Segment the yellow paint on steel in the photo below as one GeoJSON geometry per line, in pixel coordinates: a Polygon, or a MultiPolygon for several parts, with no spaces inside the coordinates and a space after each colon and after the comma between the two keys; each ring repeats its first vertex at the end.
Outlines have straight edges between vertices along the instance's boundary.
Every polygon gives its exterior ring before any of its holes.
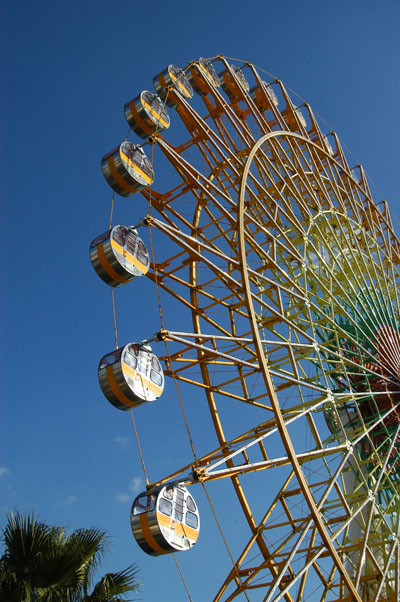
{"type": "MultiPolygon", "coordinates": [[[[228,586],[234,578],[236,568],[242,564],[252,547],[261,530],[266,524],[279,500],[289,485],[294,475],[294,471],[292,471],[287,478],[278,494],[276,496],[273,502],[264,516],[261,520],[256,530],[254,531],[252,536],[236,562],[236,567],[233,567],[231,571],[225,580],[218,593],[215,600],[219,600],[228,586]]],[[[275,563],[272,556],[264,559],[269,562],[271,573],[275,563]]],[[[257,575],[260,569],[258,567],[254,567],[253,576],[257,575]]],[[[287,592],[284,597],[291,599],[287,592]]],[[[275,566],[275,575],[277,574],[275,566]]]]}
{"type": "Polygon", "coordinates": [[[185,95],[190,96],[189,92],[179,80],[179,78],[175,78],[177,77],[171,72],[169,74],[171,78],[178,86],[182,91],[185,95]]]}
{"type": "Polygon", "coordinates": [[[156,112],[143,98],[141,101],[143,106],[152,114],[155,118],[164,128],[168,128],[169,127],[169,123],[164,120],[161,116],[161,115],[156,112]]]}
{"type": "Polygon", "coordinates": [[[222,75],[225,84],[232,94],[233,96],[237,98],[239,92],[240,95],[241,91],[239,87],[236,82],[236,81],[232,80],[229,73],[224,71],[223,76],[222,75]]]}
{"type": "Polygon", "coordinates": [[[162,88],[166,88],[167,86],[165,79],[163,74],[162,73],[158,76],[159,82],[162,88]]]}
{"type": "Polygon", "coordinates": [[[111,390],[115,397],[125,405],[131,407],[138,405],[138,403],[131,400],[121,391],[116,382],[113,370],[113,366],[106,366],[106,373],[107,379],[111,390]]]}
{"type": "MultiPolygon", "coordinates": [[[[191,297],[191,304],[186,300],[182,301],[182,297],[180,297],[173,289],[168,289],[168,292],[175,296],[179,301],[181,301],[191,308],[193,313],[193,323],[198,322],[198,331],[195,326],[195,331],[201,334],[200,324],[200,320],[205,320],[211,323],[210,318],[206,314],[208,308],[204,312],[204,303],[200,309],[198,296],[200,296],[199,290],[201,286],[201,295],[206,296],[207,292],[204,286],[210,284],[211,281],[206,283],[200,283],[200,281],[196,279],[196,275],[195,274],[193,278],[190,276],[187,283],[186,281],[182,281],[185,286],[190,286],[193,294],[191,297]]],[[[215,381],[208,381],[203,377],[203,382],[199,383],[192,380],[186,379],[187,382],[191,382],[197,386],[203,387],[206,389],[209,400],[210,406],[210,412],[211,410],[211,406],[213,406],[215,410],[216,422],[214,422],[214,426],[219,418],[216,406],[213,399],[213,403],[211,403],[211,398],[213,398],[215,392],[218,394],[225,394],[225,392],[220,390],[218,385],[215,384],[215,381]]],[[[272,574],[276,576],[284,573],[281,560],[279,553],[275,551],[264,557],[265,561],[262,565],[270,570],[271,570],[272,574]],[[273,566],[273,569],[270,567],[273,566]]],[[[196,261],[204,261],[201,257],[201,244],[199,241],[199,246],[193,245],[193,247],[188,254],[188,259],[184,259],[184,264],[186,265],[192,261],[193,270],[195,270],[196,261]]],[[[302,196],[298,200],[302,213],[307,211],[307,192],[312,195],[312,191],[310,190],[310,186],[306,181],[305,186],[304,194],[301,190],[298,194],[302,196]]],[[[290,212],[290,219],[294,220],[295,225],[300,229],[304,224],[303,222],[299,222],[298,216],[294,214],[286,198],[284,198],[280,195],[280,198],[284,206],[284,210],[290,212]]],[[[163,274],[175,281],[174,279],[178,280],[179,279],[175,276],[176,270],[180,270],[180,266],[170,266],[166,262],[162,264],[163,268],[163,274]],[[164,269],[164,266],[168,266],[168,269],[164,269]]],[[[190,361],[195,362],[195,361],[199,362],[203,374],[209,370],[205,364],[209,361],[208,353],[200,354],[199,352],[197,360],[190,359],[190,361]]],[[[193,219],[193,223],[191,224],[192,230],[192,236],[195,238],[200,238],[201,242],[201,230],[197,230],[198,224],[198,218],[195,213],[193,219]]],[[[313,158],[314,161],[319,161],[318,157],[321,152],[321,147],[317,144],[309,144],[309,148],[313,151],[316,150],[316,157],[313,158]]],[[[336,168],[342,172],[344,166],[344,170],[347,174],[346,166],[337,161],[333,159],[329,162],[333,165],[336,165],[336,168]]],[[[222,183],[223,188],[227,190],[228,188],[233,186],[234,178],[230,179],[227,175],[226,180],[226,185],[225,183],[225,179],[222,183]]],[[[169,158],[175,167],[181,164],[181,157],[173,157],[171,153],[169,158]]],[[[285,316],[282,316],[282,320],[287,323],[291,325],[291,327],[296,329],[296,325],[292,323],[293,319],[293,313],[291,313],[290,320],[285,316]]],[[[297,243],[294,237],[295,231],[296,230],[292,230],[290,234],[290,241],[294,248],[297,243]]],[[[299,361],[301,357],[305,356],[305,352],[298,351],[292,362],[299,361]]],[[[220,443],[220,449],[222,455],[225,449],[229,444],[223,443],[223,438],[219,439],[220,443]]],[[[159,199],[160,203],[164,201],[167,205],[169,201],[168,193],[166,193],[161,197],[159,199]]],[[[261,531],[259,523],[253,532],[255,537],[260,535],[261,531]]],[[[285,239],[287,232],[280,229],[279,224],[277,224],[277,228],[280,235],[285,239]]],[[[189,367],[189,359],[186,361],[183,355],[182,357],[177,359],[175,357],[174,361],[186,362],[189,367]]],[[[219,303],[223,306],[224,300],[217,297],[215,299],[215,306],[219,303]]],[[[277,189],[277,185],[275,183],[268,192],[272,194],[277,189]]],[[[273,325],[281,316],[278,318],[272,315],[272,322],[269,318],[273,328],[273,325]]],[[[251,213],[252,209],[248,208],[246,215],[251,220],[251,213]]],[[[261,164],[267,162],[263,158],[257,157],[261,166],[261,164]]],[[[273,265],[276,269],[279,269],[279,262],[274,262],[273,265]]],[[[291,180],[287,177],[285,182],[285,186],[289,185],[291,180]]],[[[232,294],[239,298],[239,294],[236,294],[236,290],[232,288],[232,294]]],[[[287,591],[281,596],[289,600],[287,591]]],[[[237,573],[233,571],[236,584],[238,578],[237,573]]],[[[330,555],[329,551],[325,551],[322,555],[326,556],[330,555]]],[[[243,558],[236,563],[236,567],[240,566],[240,565],[243,558]]],[[[201,199],[198,198],[198,207],[202,206],[201,205],[201,199]]],[[[185,366],[178,368],[178,372],[181,372],[185,367],[185,366]]],[[[293,285],[297,288],[300,285],[295,281],[293,285]]],[[[300,310],[300,306],[299,304],[295,306],[299,312],[300,310]]],[[[229,283],[224,282],[228,289],[230,288],[229,283]]],[[[359,188],[358,184],[354,181],[354,186],[359,188]]],[[[235,306],[235,311],[239,311],[238,310],[239,305],[235,306]]],[[[300,391],[300,399],[303,403],[302,395],[300,391]]],[[[291,525],[291,521],[289,519],[286,524],[291,525]]],[[[331,185],[335,187],[336,185],[334,180],[331,185]]],[[[246,309],[246,303],[243,303],[243,308],[246,309]]],[[[266,318],[264,321],[266,327],[269,328],[269,327],[266,323],[266,318]]],[[[183,377],[176,375],[177,378],[181,378],[183,381],[183,377]]],[[[246,577],[245,583],[246,587],[248,585],[246,577]]],[[[184,144],[180,149],[186,148],[184,144]]],[[[343,210],[345,209],[343,203],[342,205],[343,210]]],[[[294,367],[293,369],[294,374],[296,374],[294,367]]],[[[281,158],[277,156],[277,161],[281,158]]],[[[291,149],[294,145],[290,145],[291,149]]],[[[358,207],[355,207],[355,212],[358,207]]],[[[170,213],[173,213],[172,208],[170,213]]],[[[163,281],[160,285],[163,286],[163,281]]],[[[321,511],[324,512],[324,507],[321,511]]],[[[328,156],[325,152],[327,158],[328,160],[328,156]]],[[[173,194],[176,191],[172,191],[173,194]]],[[[350,204],[353,201],[349,201],[350,204]]],[[[291,570],[291,566],[290,568],[287,570],[291,570]]],[[[254,587],[253,585],[248,587],[254,587]]],[[[330,207],[329,203],[327,206],[330,207]]],[[[166,284],[165,289],[167,290],[166,284]]],[[[221,431],[223,436],[222,428],[221,431]]],[[[272,207],[267,207],[270,209],[272,207]]],[[[220,209],[222,213],[222,209],[220,208],[220,209]]],[[[274,239],[276,243],[276,239],[274,238],[274,239]]],[[[172,257],[172,262],[174,259],[172,257]]],[[[301,491],[299,488],[299,493],[301,491]]],[[[244,574],[244,569],[242,574],[244,574]]],[[[278,191],[277,194],[280,194],[278,191]]],[[[309,142],[308,140],[305,142],[309,142]]],[[[332,194],[335,192],[334,190],[332,194]]],[[[299,293],[302,291],[298,291],[299,293]]],[[[227,299],[230,297],[226,297],[227,299]]]]}
{"type": "Polygon", "coordinates": [[[121,365],[123,373],[128,375],[132,378],[138,380],[141,384],[149,389],[154,393],[159,395],[162,393],[162,389],[150,380],[145,377],[133,368],[121,360],[121,365]]]}
{"type": "Polygon", "coordinates": [[[219,87],[220,85],[218,81],[216,81],[209,71],[199,62],[200,63],[197,63],[200,69],[203,71],[205,76],[208,82],[210,78],[211,79],[215,87],[219,87]]]}
{"type": "Polygon", "coordinates": [[[129,282],[129,279],[123,277],[116,272],[111,265],[107,259],[106,255],[105,255],[103,243],[99,243],[96,248],[96,249],[100,263],[105,272],[115,281],[122,284],[129,282]]]}
{"type": "Polygon", "coordinates": [[[197,541],[199,535],[199,531],[181,523],[181,522],[172,519],[172,518],[165,515],[163,513],[157,512],[157,519],[159,524],[166,527],[174,530],[177,535],[183,535],[193,541],[197,541]]]}
{"type": "MultiPolygon", "coordinates": [[[[133,193],[137,191],[136,187],[127,183],[118,171],[115,165],[113,155],[107,159],[108,166],[112,175],[114,179],[121,188],[126,191],[133,193]]],[[[121,152],[121,157],[123,154],[121,152]]]]}
{"type": "MultiPolygon", "coordinates": [[[[248,157],[242,174],[238,208],[238,229],[242,279],[248,307],[250,320],[258,361],[264,377],[264,381],[269,395],[276,419],[276,423],[283,443],[292,465],[316,527],[337,568],[354,600],[358,602],[363,602],[353,583],[324,524],[321,514],[316,505],[309,485],[299,462],[284,419],[269,370],[260,336],[257,320],[257,316],[254,308],[247,265],[244,218],[247,181],[252,163],[263,144],[272,138],[283,137],[295,138],[320,150],[321,147],[294,133],[281,131],[269,133],[261,137],[254,145],[248,157]]],[[[330,153],[326,152],[327,157],[330,153]]]]}
{"type": "Polygon", "coordinates": [[[153,127],[149,126],[142,118],[137,109],[136,106],[135,102],[132,101],[130,105],[129,106],[131,112],[131,116],[132,116],[135,122],[143,132],[149,136],[153,135],[154,133],[154,124],[153,123],[153,127]]]}
{"type": "Polygon", "coordinates": [[[147,266],[142,263],[133,255],[127,251],[113,239],[111,239],[111,245],[116,251],[122,255],[131,263],[136,267],[145,273],[146,273],[149,267],[147,264],[147,266]]]}
{"type": "MultiPolygon", "coordinates": [[[[198,349],[198,355],[202,377],[208,401],[209,409],[222,454],[228,455],[227,439],[226,439],[218,411],[212,384],[207,363],[204,360],[205,354],[204,350],[198,349]]],[[[259,549],[265,559],[271,559],[271,565],[270,569],[274,577],[278,574],[278,564],[271,558],[271,554],[254,518],[249,505],[238,476],[234,475],[231,479],[233,485],[238,499],[250,528],[255,537],[259,549]]],[[[198,295],[197,288],[197,275],[196,262],[193,260],[190,267],[190,281],[191,285],[190,289],[191,303],[195,309],[192,313],[193,324],[195,333],[201,334],[200,316],[198,295]]],[[[192,228],[195,236],[200,217],[202,207],[198,202],[192,228]]],[[[241,582],[237,566],[234,561],[229,548],[226,547],[234,565],[235,579],[241,582]]],[[[289,593],[284,595],[286,602],[294,602],[289,593]]],[[[217,602],[221,597],[224,591],[220,591],[213,601],[217,602]]],[[[234,463],[230,458],[227,462],[227,467],[233,467],[234,463]]],[[[201,315],[203,318],[203,311],[201,315]]]]}
{"type": "Polygon", "coordinates": [[[132,167],[135,172],[141,177],[150,185],[152,184],[153,180],[152,178],[151,178],[143,171],[126,155],[121,151],[120,154],[122,159],[131,167],[132,167]]]}
{"type": "Polygon", "coordinates": [[[150,529],[147,513],[142,513],[139,517],[140,525],[143,535],[148,545],[158,554],[165,554],[168,552],[160,546],[155,539],[150,529]]]}

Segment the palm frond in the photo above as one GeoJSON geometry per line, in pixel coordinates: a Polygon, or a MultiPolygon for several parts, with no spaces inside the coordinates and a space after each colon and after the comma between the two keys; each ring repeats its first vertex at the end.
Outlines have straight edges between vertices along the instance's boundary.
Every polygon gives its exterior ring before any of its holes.
{"type": "Polygon", "coordinates": [[[125,597],[125,595],[121,598],[121,594],[125,594],[131,592],[138,592],[141,585],[137,578],[138,568],[133,564],[126,569],[122,571],[114,573],[107,573],[95,586],[91,594],[86,599],[87,602],[118,602],[122,600],[132,600],[125,597]]]}

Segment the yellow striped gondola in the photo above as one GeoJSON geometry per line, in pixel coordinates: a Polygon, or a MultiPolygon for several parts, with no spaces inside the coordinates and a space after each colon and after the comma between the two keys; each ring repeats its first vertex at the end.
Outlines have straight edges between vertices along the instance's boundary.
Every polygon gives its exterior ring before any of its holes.
{"type": "Polygon", "coordinates": [[[147,273],[149,269],[150,260],[148,252],[143,242],[139,236],[135,228],[121,225],[117,225],[110,230],[95,238],[90,245],[90,258],[93,266],[96,272],[102,280],[112,287],[119,287],[147,273]]]}
{"type": "Polygon", "coordinates": [[[211,62],[201,57],[197,62],[191,64],[188,73],[188,79],[194,90],[201,96],[208,94],[214,88],[218,88],[220,85],[219,77],[214,68],[211,62]]]}
{"type": "Polygon", "coordinates": [[[141,147],[125,140],[122,144],[111,151],[103,157],[101,165],[103,174],[109,185],[119,194],[124,197],[128,197],[148,186],[152,185],[154,179],[152,165],[147,157],[141,147]]]}
{"type": "Polygon", "coordinates": [[[145,139],[157,133],[169,128],[170,123],[170,119],[163,100],[156,94],[145,90],[132,100],[126,103],[124,107],[125,116],[132,130],[141,137],[145,139]]]}
{"type": "Polygon", "coordinates": [[[241,69],[233,65],[230,65],[230,71],[228,68],[220,73],[219,76],[221,82],[221,86],[224,91],[232,101],[240,100],[244,98],[244,93],[249,92],[249,86],[248,82],[241,69]]]}
{"type": "Polygon", "coordinates": [[[193,89],[185,73],[179,68],[174,65],[170,65],[163,71],[154,77],[153,81],[156,92],[159,96],[169,107],[174,108],[182,101],[182,98],[189,99],[193,98],[193,89]]]}
{"type": "Polygon", "coordinates": [[[112,405],[121,410],[127,410],[147,402],[153,401],[160,397],[164,388],[164,375],[159,361],[148,344],[140,343],[129,343],[123,347],[105,355],[99,363],[98,372],[99,383],[104,395],[112,405]]]}
{"type": "Polygon", "coordinates": [[[147,553],[154,556],[188,550],[195,544],[199,536],[200,524],[199,513],[194,499],[188,492],[187,488],[179,484],[162,486],[150,495],[146,492],[139,494],[134,501],[131,510],[131,525],[133,534],[139,546],[147,553]]]}

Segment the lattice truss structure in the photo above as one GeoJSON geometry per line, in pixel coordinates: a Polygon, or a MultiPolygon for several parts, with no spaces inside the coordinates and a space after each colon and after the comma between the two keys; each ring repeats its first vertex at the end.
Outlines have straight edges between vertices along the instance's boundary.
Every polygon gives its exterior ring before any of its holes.
{"type": "MultiPolygon", "coordinates": [[[[177,318],[166,310],[160,335],[167,345],[167,352],[156,350],[166,375],[193,387],[196,397],[205,396],[216,435],[215,448],[188,461],[154,486],[192,474],[192,481],[206,484],[219,479],[231,480],[250,534],[234,558],[234,565],[213,599],[227,601],[235,599],[298,602],[305,600],[399,601],[399,589],[400,353],[398,282],[400,249],[385,202],[374,204],[362,166],[350,169],[336,133],[324,136],[308,103],[296,107],[281,81],[269,78],[250,63],[237,63],[219,56],[211,61],[220,81],[203,78],[201,94],[189,99],[177,95],[175,125],[150,137],[156,174],[158,157],[170,166],[169,191],[162,190],[162,182],[141,191],[150,204],[146,222],[155,238],[169,240],[158,250],[147,275],[192,328],[187,333],[176,330],[177,318]],[[266,484],[262,513],[258,492],[263,478],[266,484]],[[249,473],[258,481],[255,493],[249,473]]],[[[201,76],[205,66],[196,61],[186,69],[201,76]]]]}

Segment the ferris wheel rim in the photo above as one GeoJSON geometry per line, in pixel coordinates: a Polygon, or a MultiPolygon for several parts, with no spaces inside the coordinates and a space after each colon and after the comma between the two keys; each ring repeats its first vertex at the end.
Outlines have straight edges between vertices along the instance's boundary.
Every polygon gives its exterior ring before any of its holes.
{"type": "MultiPolygon", "coordinates": [[[[247,180],[252,162],[257,152],[264,143],[273,138],[284,135],[300,139],[305,142],[310,142],[304,137],[294,133],[281,131],[269,133],[261,137],[253,146],[247,158],[241,177],[238,204],[238,216],[237,220],[239,239],[239,250],[243,283],[252,331],[259,364],[273,409],[282,441],[293,466],[295,473],[321,537],[335,562],[338,569],[345,581],[349,590],[358,602],[362,601],[337,552],[336,548],[323,523],[321,516],[315,503],[309,486],[300,465],[281,411],[278,399],[269,370],[262,345],[256,319],[256,315],[253,304],[247,267],[244,225],[245,197],[247,185],[247,180]]],[[[268,601],[273,592],[271,591],[268,601]]],[[[318,146],[311,142],[315,147],[318,146]]]]}

